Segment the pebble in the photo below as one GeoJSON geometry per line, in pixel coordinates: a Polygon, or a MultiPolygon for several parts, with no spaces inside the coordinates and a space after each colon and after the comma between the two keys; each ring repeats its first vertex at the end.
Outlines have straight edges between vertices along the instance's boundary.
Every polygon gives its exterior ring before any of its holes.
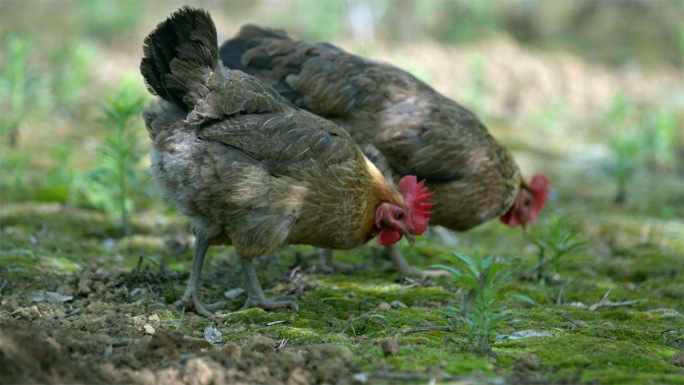
{"type": "Polygon", "coordinates": [[[393,339],[385,339],[381,341],[381,347],[385,356],[396,356],[398,353],[399,349],[399,345],[397,341],[393,339]]]}

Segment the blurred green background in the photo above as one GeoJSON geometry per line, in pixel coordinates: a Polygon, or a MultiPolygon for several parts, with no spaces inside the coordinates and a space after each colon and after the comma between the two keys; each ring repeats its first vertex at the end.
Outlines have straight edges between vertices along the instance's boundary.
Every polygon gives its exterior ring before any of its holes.
{"type": "MultiPolygon", "coordinates": [[[[554,200],[585,207],[611,207],[667,219],[684,217],[684,76],[684,4],[681,0],[569,1],[527,0],[471,1],[354,0],[340,1],[305,1],[255,0],[247,1],[195,1],[188,4],[208,9],[216,21],[221,41],[231,37],[246,22],[281,28],[299,39],[332,42],[349,51],[390,62],[409,71],[477,113],[497,137],[513,149],[526,175],[541,172],[549,173],[556,191],[554,200]]],[[[115,214],[125,230],[131,211],[159,210],[162,200],[147,171],[149,146],[139,113],[150,98],[138,70],[144,35],[185,1],[0,1],[0,163],[1,167],[0,204],[28,201],[60,202],[115,214]]]]}

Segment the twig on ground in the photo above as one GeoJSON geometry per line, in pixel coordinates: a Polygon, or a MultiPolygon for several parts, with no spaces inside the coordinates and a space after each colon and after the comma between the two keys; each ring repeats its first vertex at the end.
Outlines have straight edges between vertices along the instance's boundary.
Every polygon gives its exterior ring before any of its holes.
{"type": "Polygon", "coordinates": [[[453,328],[450,326],[432,326],[430,327],[417,327],[402,331],[403,334],[405,334],[417,332],[434,331],[438,331],[453,332],[453,328]]]}
{"type": "Polygon", "coordinates": [[[57,319],[62,320],[80,313],[81,312],[81,308],[77,308],[64,315],[59,317],[57,317],[57,319]]]}
{"type": "Polygon", "coordinates": [[[286,320],[281,320],[277,321],[274,321],[266,323],[265,322],[265,326],[270,326],[282,323],[284,323],[289,322],[286,320]]]}
{"type": "Polygon", "coordinates": [[[595,304],[588,307],[587,309],[590,311],[594,311],[602,307],[611,307],[630,306],[635,304],[647,300],[645,299],[640,299],[623,301],[615,302],[608,300],[609,295],[613,288],[610,288],[606,293],[602,299],[602,300],[595,304]]]}
{"type": "Polygon", "coordinates": [[[178,323],[177,322],[176,329],[174,330],[178,331],[183,321],[185,312],[185,306],[183,306],[181,312],[178,323]]]}
{"type": "Polygon", "coordinates": [[[280,350],[278,349],[284,348],[289,341],[289,338],[283,339],[279,341],[279,346],[276,347],[275,350],[280,350]]]}
{"type": "Polygon", "coordinates": [[[153,289],[149,283],[146,284],[146,285],[155,302],[159,302],[158,298],[156,294],[153,289]]]}
{"type": "Polygon", "coordinates": [[[407,373],[375,372],[362,372],[354,375],[355,380],[362,383],[366,383],[373,379],[414,382],[419,381],[428,381],[428,383],[451,381],[460,383],[475,384],[502,385],[506,383],[503,377],[484,377],[462,376],[438,375],[434,375],[407,373]]]}
{"type": "Polygon", "coordinates": [[[573,324],[579,328],[583,327],[575,320],[571,318],[565,314],[563,313],[559,313],[559,315],[567,321],[573,324]]]}
{"type": "Polygon", "coordinates": [[[556,305],[559,305],[566,302],[564,295],[564,289],[572,283],[572,280],[568,280],[561,285],[556,299],[556,305]]]}
{"type": "Polygon", "coordinates": [[[114,347],[123,346],[129,346],[136,342],[138,340],[134,338],[112,338],[107,341],[107,345],[108,344],[114,347]]]}

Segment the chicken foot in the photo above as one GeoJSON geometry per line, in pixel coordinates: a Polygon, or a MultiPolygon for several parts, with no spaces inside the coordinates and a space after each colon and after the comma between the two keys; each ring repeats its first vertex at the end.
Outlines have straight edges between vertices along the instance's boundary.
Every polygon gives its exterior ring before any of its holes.
{"type": "Polygon", "coordinates": [[[288,299],[270,298],[266,298],[264,294],[256,273],[252,260],[243,256],[238,253],[238,257],[241,262],[243,270],[247,278],[247,286],[248,298],[242,310],[254,307],[258,307],[264,309],[271,309],[285,307],[289,307],[295,310],[298,310],[298,306],[296,302],[288,299]]]}
{"type": "Polygon", "coordinates": [[[403,276],[422,278],[448,275],[448,273],[440,270],[433,270],[429,269],[425,270],[421,270],[408,263],[399,250],[396,245],[385,246],[392,262],[392,269],[403,276]]]}
{"type": "Polygon", "coordinates": [[[338,273],[348,274],[358,270],[361,267],[354,265],[350,265],[338,262],[333,259],[333,249],[318,249],[315,253],[317,254],[319,259],[319,263],[322,268],[331,272],[338,273]]]}
{"type": "Polygon", "coordinates": [[[214,312],[221,309],[225,306],[225,302],[221,301],[211,304],[204,304],[199,301],[197,290],[198,284],[202,269],[205,255],[210,244],[210,240],[197,234],[195,243],[192,267],[189,280],[185,292],[180,301],[181,305],[187,308],[194,308],[195,312],[206,317],[211,318],[214,316],[214,312]]]}

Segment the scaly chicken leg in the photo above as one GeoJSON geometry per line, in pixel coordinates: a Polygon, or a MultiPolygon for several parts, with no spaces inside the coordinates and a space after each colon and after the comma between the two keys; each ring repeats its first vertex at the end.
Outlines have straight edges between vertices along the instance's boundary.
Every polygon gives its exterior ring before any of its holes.
{"type": "Polygon", "coordinates": [[[203,265],[205,255],[210,245],[210,241],[207,237],[196,236],[192,267],[189,280],[184,294],[181,299],[180,303],[184,306],[188,307],[193,306],[196,312],[210,318],[214,316],[214,312],[221,309],[225,306],[225,302],[221,301],[211,304],[206,305],[200,302],[197,296],[197,288],[203,265]]]}
{"type": "Polygon", "coordinates": [[[266,298],[264,294],[256,273],[253,263],[251,259],[243,256],[238,253],[238,257],[241,262],[243,270],[247,278],[247,284],[248,298],[242,309],[257,307],[264,309],[271,309],[285,307],[289,307],[295,310],[299,310],[297,303],[291,300],[282,300],[270,298],[266,298]]]}

